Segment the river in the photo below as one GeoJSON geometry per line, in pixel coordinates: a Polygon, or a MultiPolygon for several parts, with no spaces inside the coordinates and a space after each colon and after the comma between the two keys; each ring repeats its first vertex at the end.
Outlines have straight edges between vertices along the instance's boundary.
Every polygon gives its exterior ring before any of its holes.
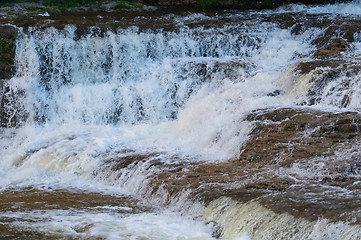
{"type": "MultiPolygon", "coordinates": [[[[225,10],[221,11],[173,12],[122,15],[100,13],[78,16],[39,17],[37,24],[24,24],[17,26],[19,32],[16,42],[16,75],[4,83],[1,97],[3,120],[0,132],[0,238],[17,239],[270,239],[361,239],[360,216],[360,182],[358,129],[352,131],[354,135],[340,136],[343,147],[326,149],[334,155],[300,156],[289,166],[277,167],[282,156],[269,154],[269,159],[276,167],[254,168],[244,165],[231,166],[234,159],[244,160],[245,151],[241,151],[254,133],[254,120],[249,119],[250,114],[263,114],[268,111],[298,111],[295,116],[310,112],[327,122],[332,116],[352,113],[354,124],[360,112],[361,1],[350,3],[318,6],[288,5],[274,10],[252,11],[225,10]],[[265,180],[271,184],[275,176],[290,179],[290,184],[279,192],[250,185],[265,180]],[[348,186],[339,184],[328,166],[334,165],[345,170],[348,186]],[[210,199],[201,197],[220,187],[224,193],[210,199]],[[228,191],[236,191],[242,200],[228,198],[228,191]],[[330,113],[326,117],[319,112],[330,113]]],[[[263,118],[262,124],[279,124],[291,118],[287,116],[281,120],[263,118]]],[[[302,137],[310,137],[316,130],[306,127],[302,137]]],[[[308,148],[321,148],[316,142],[308,148]]]]}

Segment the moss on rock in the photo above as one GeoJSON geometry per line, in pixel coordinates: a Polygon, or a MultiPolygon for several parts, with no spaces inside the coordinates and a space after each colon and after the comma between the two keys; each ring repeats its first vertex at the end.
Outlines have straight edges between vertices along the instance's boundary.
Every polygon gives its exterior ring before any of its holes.
{"type": "Polygon", "coordinates": [[[14,68],[15,48],[15,40],[17,35],[17,31],[14,27],[6,25],[4,26],[0,26],[0,79],[6,79],[11,78],[14,73],[14,68]]]}

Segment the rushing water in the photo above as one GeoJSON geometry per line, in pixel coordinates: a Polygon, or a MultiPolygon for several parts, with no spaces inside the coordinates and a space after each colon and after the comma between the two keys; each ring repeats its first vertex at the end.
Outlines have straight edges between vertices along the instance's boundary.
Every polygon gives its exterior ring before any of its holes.
{"type": "MultiPolygon", "coordinates": [[[[323,22],[330,18],[339,21],[360,20],[361,2],[354,3],[307,7],[299,5],[289,5],[273,11],[249,12],[232,11],[185,14],[166,14],[156,17],[147,16],[122,19],[110,28],[100,24],[86,29],[71,24],[60,27],[43,26],[20,29],[16,47],[16,75],[4,84],[2,93],[3,119],[0,140],[0,198],[4,200],[1,210],[0,231],[18,238],[46,238],[165,239],[216,239],[217,228],[213,223],[206,224],[199,219],[204,207],[200,202],[188,200],[187,188],[175,199],[169,199],[166,190],[159,189],[154,193],[150,179],[163,171],[153,166],[155,161],[167,165],[182,163],[226,161],[239,155],[239,150],[246,139],[252,125],[243,118],[253,110],[268,108],[305,106],[330,111],[358,110],[360,106],[360,75],[355,66],[351,74],[341,73],[320,85],[313,84],[312,79],[323,78],[329,67],[320,65],[318,73],[300,74],[296,67],[299,62],[311,62],[317,47],[315,41],[326,32],[328,26],[320,24],[308,24],[309,20],[323,22]],[[110,165],[117,159],[125,162],[123,167],[110,165]]],[[[259,234],[257,223],[234,226],[228,221],[221,236],[225,239],[249,239],[248,233],[258,239],[272,239],[278,235],[270,230],[290,231],[269,220],[272,225],[259,234]]],[[[292,236],[296,239],[339,239],[349,227],[346,223],[330,225],[320,220],[314,228],[292,236]]],[[[349,67],[360,64],[361,41],[359,29],[350,48],[333,60],[346,61],[349,67]]],[[[243,215],[253,211],[253,216],[265,211],[251,204],[242,207],[243,215]]],[[[350,239],[360,239],[356,230],[347,235],[350,239]]],[[[212,207],[207,209],[206,219],[213,221],[208,210],[223,211],[212,207]]],[[[288,171],[302,172],[294,167],[288,171]]],[[[235,206],[232,214],[241,207],[235,206]]],[[[280,218],[279,222],[292,220],[280,218]]]]}

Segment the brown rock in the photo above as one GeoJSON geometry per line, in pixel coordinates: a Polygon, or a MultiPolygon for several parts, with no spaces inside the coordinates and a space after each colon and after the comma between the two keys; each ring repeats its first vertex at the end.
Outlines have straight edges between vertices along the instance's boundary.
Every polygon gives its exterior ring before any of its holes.
{"type": "Polygon", "coordinates": [[[349,44],[344,40],[340,38],[333,38],[330,43],[325,46],[325,47],[318,50],[315,54],[316,57],[324,58],[339,54],[342,52],[346,52],[345,51],[350,48],[349,44]]]}
{"type": "MultiPolygon", "coordinates": [[[[354,184],[360,181],[358,160],[361,156],[357,149],[352,148],[361,140],[361,116],[355,112],[334,113],[305,109],[282,108],[284,109],[266,109],[255,111],[247,116],[248,121],[254,122],[254,128],[249,135],[249,139],[242,147],[239,158],[226,161],[214,162],[196,162],[170,156],[166,162],[162,161],[159,153],[145,154],[141,155],[134,152],[123,152],[124,157],[119,157],[118,153],[108,153],[101,157],[105,159],[103,167],[99,169],[103,174],[109,172],[113,176],[121,176],[129,171],[122,171],[123,168],[142,168],[149,171],[147,178],[152,189],[148,197],[161,196],[164,205],[171,204],[174,199],[178,199],[185,191],[189,191],[188,198],[192,200],[196,199],[206,204],[224,195],[240,202],[246,202],[256,198],[262,204],[276,212],[287,212],[295,216],[313,220],[324,217],[332,221],[347,220],[351,213],[360,209],[358,202],[361,201],[358,192],[354,192],[352,200],[346,200],[336,191],[324,196],[328,188],[338,187],[352,191],[357,191],[360,187],[354,184]],[[318,196],[316,201],[308,196],[318,196]],[[166,192],[168,198],[163,198],[166,192]],[[301,173],[308,170],[307,174],[301,173]],[[295,167],[302,170],[294,170],[295,167]],[[333,204],[338,208],[332,208],[333,204]]],[[[359,223],[361,215],[356,217],[355,223],[359,223]]]]}
{"type": "Polygon", "coordinates": [[[241,150],[239,161],[244,161],[257,163],[265,165],[273,161],[277,160],[281,166],[289,166],[299,159],[308,158],[329,154],[328,150],[336,143],[346,142],[350,139],[360,135],[361,125],[361,116],[355,112],[350,112],[339,114],[328,113],[317,111],[290,109],[277,109],[273,111],[268,110],[261,110],[249,115],[247,119],[255,122],[254,128],[250,134],[250,139],[244,145],[241,150]]]}

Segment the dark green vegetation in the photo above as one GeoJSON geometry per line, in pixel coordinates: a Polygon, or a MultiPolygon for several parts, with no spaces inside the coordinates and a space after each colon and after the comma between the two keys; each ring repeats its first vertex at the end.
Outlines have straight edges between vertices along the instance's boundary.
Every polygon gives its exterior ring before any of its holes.
{"type": "Polygon", "coordinates": [[[15,49],[15,41],[17,34],[16,30],[13,28],[9,26],[3,26],[1,27],[0,28],[0,79],[4,79],[8,78],[12,75],[13,69],[15,49]]]}
{"type": "Polygon", "coordinates": [[[5,40],[1,39],[0,39],[0,53],[1,55],[4,51],[5,52],[9,51],[11,47],[13,44],[14,43],[7,43],[5,40]]]}
{"type": "Polygon", "coordinates": [[[199,7],[200,5],[203,9],[204,8],[208,7],[215,3],[219,3],[223,0],[200,0],[199,3],[199,7]]]}

